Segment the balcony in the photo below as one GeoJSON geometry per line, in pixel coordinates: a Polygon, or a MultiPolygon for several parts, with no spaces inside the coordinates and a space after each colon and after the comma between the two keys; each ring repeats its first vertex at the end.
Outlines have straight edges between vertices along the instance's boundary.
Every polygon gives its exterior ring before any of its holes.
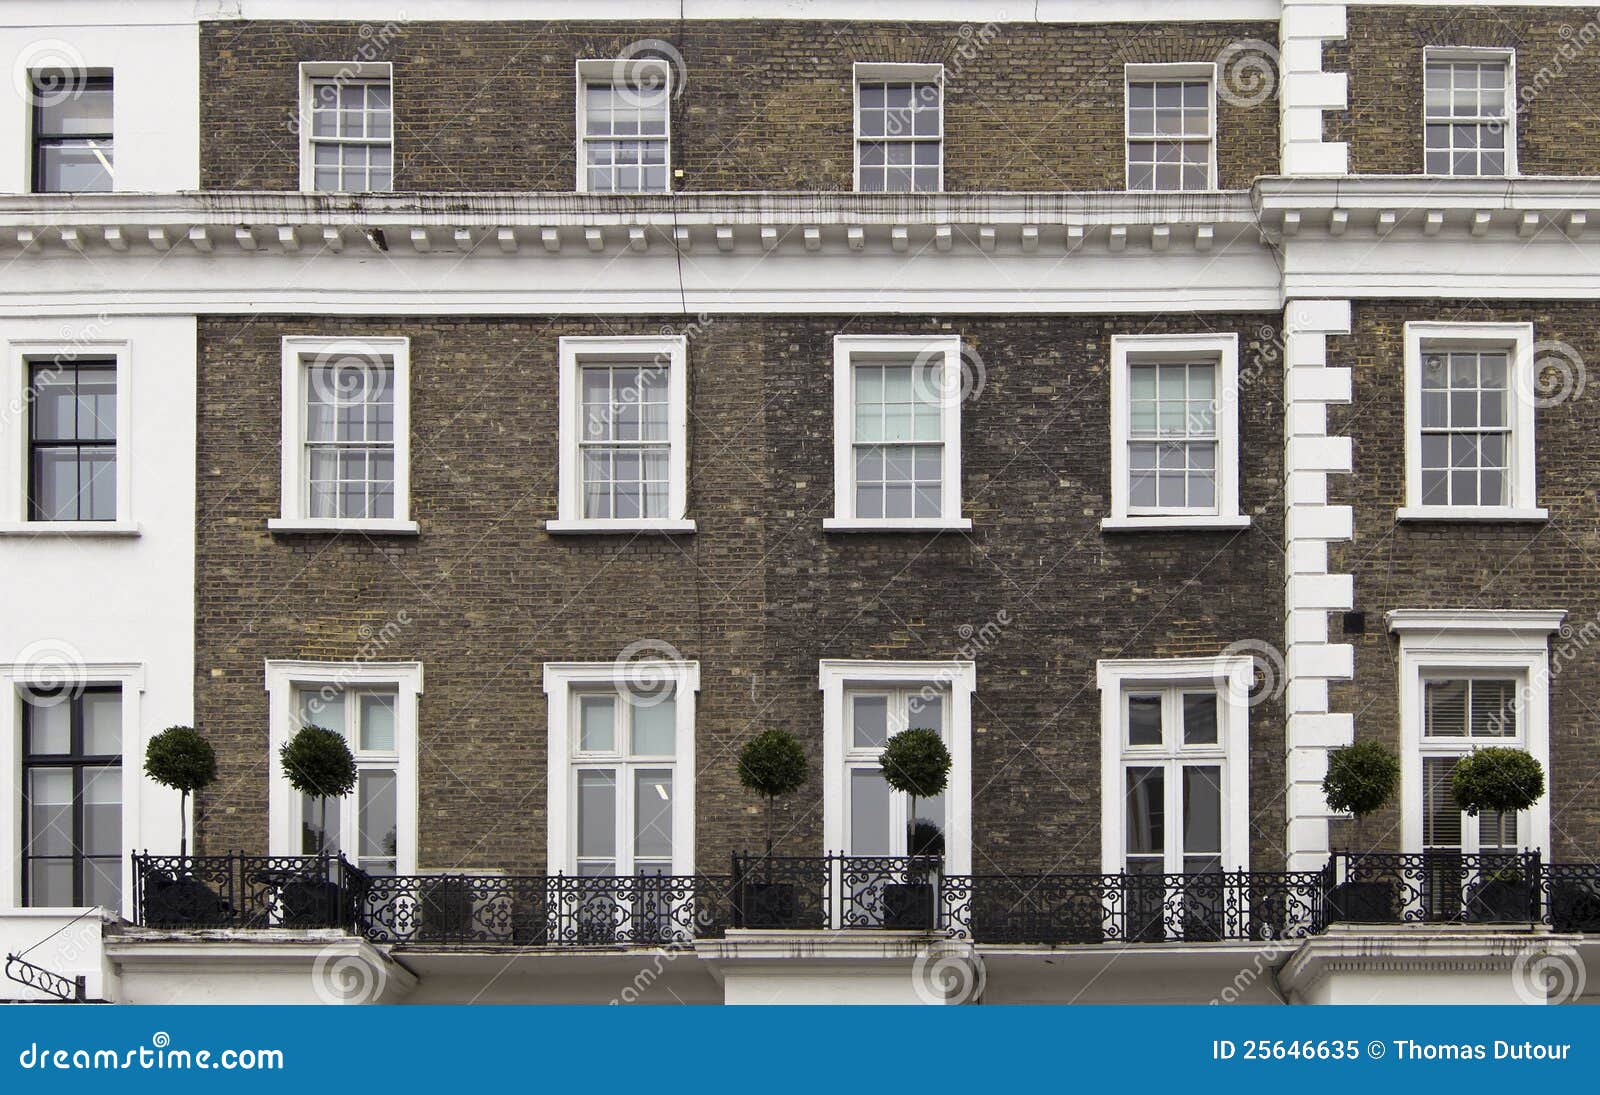
{"type": "Polygon", "coordinates": [[[1079,874],[945,875],[935,858],[895,856],[734,857],[730,874],[610,876],[462,874],[369,876],[338,856],[134,856],[135,922],[164,929],[338,928],[377,944],[448,948],[593,948],[682,946],[724,936],[730,928],[790,932],[898,931],[996,945],[1035,945],[1266,942],[1320,934],[1331,924],[1544,923],[1561,932],[1600,931],[1600,865],[1542,863],[1536,853],[1335,854],[1323,871],[1180,874],[1079,874]]]}

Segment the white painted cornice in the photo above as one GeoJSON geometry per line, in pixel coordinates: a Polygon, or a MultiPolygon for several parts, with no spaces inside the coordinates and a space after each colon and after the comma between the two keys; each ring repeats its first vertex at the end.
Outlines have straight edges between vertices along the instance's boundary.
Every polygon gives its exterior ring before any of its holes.
{"type": "Polygon", "coordinates": [[[1441,633],[1446,632],[1491,632],[1545,635],[1558,631],[1567,615],[1565,610],[1502,609],[1498,610],[1458,609],[1395,609],[1386,613],[1385,620],[1390,631],[1400,634],[1411,632],[1441,633]]]}
{"type": "Polygon", "coordinates": [[[1600,178],[1557,177],[1480,179],[1415,176],[1329,176],[1325,177],[1272,177],[1258,180],[1251,193],[1261,227],[1275,242],[1316,236],[1341,237],[1360,233],[1393,236],[1529,237],[1553,228],[1575,239],[1600,217],[1600,178]]]}

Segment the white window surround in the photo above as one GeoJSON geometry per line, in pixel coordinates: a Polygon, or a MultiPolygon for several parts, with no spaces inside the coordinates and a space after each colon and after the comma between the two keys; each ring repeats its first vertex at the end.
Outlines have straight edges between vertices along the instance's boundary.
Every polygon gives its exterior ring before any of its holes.
{"type": "MultiPolygon", "coordinates": [[[[648,70],[652,79],[661,79],[666,95],[666,131],[664,135],[667,185],[665,191],[643,191],[648,193],[671,192],[675,175],[672,164],[671,115],[674,95],[672,63],[664,58],[646,57],[577,59],[575,69],[576,193],[588,193],[588,186],[585,136],[587,129],[585,87],[591,81],[614,83],[622,79],[636,79],[642,70],[648,70]]],[[[618,193],[637,193],[632,190],[618,193]]]]}
{"type": "MultiPolygon", "coordinates": [[[[1438,175],[1433,178],[1510,178],[1519,176],[1517,141],[1517,118],[1521,101],[1517,94],[1515,50],[1501,47],[1471,47],[1467,46],[1433,47],[1424,47],[1423,76],[1425,88],[1427,66],[1431,63],[1445,63],[1454,61],[1487,62],[1504,61],[1506,65],[1505,175],[1477,176],[1438,175]]],[[[1423,133],[1430,120],[1427,115],[1426,93],[1421,106],[1423,133]]]]}
{"type": "Polygon", "coordinates": [[[672,838],[672,875],[693,874],[695,867],[695,711],[700,682],[698,661],[660,660],[544,663],[543,684],[547,707],[547,868],[550,873],[572,873],[576,859],[577,828],[573,822],[572,763],[574,752],[574,695],[589,686],[624,685],[630,680],[671,681],[674,687],[676,714],[673,794],[675,801],[672,838]]]}
{"type": "Polygon", "coordinates": [[[834,338],[834,516],[823,520],[823,529],[839,532],[860,532],[966,530],[972,527],[971,519],[961,517],[961,402],[965,392],[962,375],[962,340],[960,336],[840,335],[834,338]],[[944,374],[940,388],[941,433],[943,446],[941,516],[934,518],[859,518],[855,516],[854,447],[855,429],[853,363],[855,355],[887,355],[921,357],[936,353],[942,354],[944,374]]]}
{"type": "MultiPolygon", "coordinates": [[[[1219,186],[1217,155],[1220,133],[1217,102],[1218,72],[1215,62],[1201,62],[1141,63],[1124,63],[1123,112],[1124,129],[1122,153],[1125,167],[1125,187],[1128,145],[1130,138],[1127,129],[1127,88],[1130,83],[1153,81],[1206,79],[1209,87],[1208,112],[1210,123],[1208,177],[1208,190],[1216,190],[1219,186]]],[[[1205,191],[1154,191],[1158,193],[1204,193],[1205,191]]]]}
{"type": "Polygon", "coordinates": [[[687,516],[688,453],[687,404],[687,338],[683,336],[565,336],[559,342],[559,467],[558,518],[545,522],[548,533],[649,533],[674,534],[695,532],[695,522],[687,516]],[[587,518],[583,516],[582,456],[579,450],[582,433],[581,368],[585,362],[638,361],[644,357],[666,362],[669,372],[668,403],[669,471],[668,507],[666,518],[587,518]]]}
{"type": "Polygon", "coordinates": [[[1101,529],[1110,531],[1228,530],[1248,527],[1251,519],[1240,511],[1239,481],[1240,477],[1238,349],[1237,333],[1170,335],[1115,335],[1111,341],[1110,414],[1111,454],[1111,515],[1102,520],[1101,529]],[[1216,514],[1130,513],[1129,484],[1129,363],[1211,360],[1217,362],[1217,395],[1216,514]]]}
{"type": "Polygon", "coordinates": [[[130,853],[144,846],[140,823],[145,780],[142,761],[147,743],[141,729],[140,701],[145,690],[145,665],[137,662],[90,662],[72,666],[73,679],[64,682],[60,662],[42,660],[0,664],[0,906],[20,907],[22,894],[21,853],[21,827],[22,691],[28,687],[120,686],[122,696],[122,842],[124,850],[122,870],[122,916],[132,918],[133,888],[130,853]]]}
{"type": "Polygon", "coordinates": [[[856,62],[853,66],[852,90],[853,164],[853,190],[861,193],[861,141],[876,139],[861,134],[861,106],[860,91],[862,82],[888,81],[933,82],[939,86],[940,96],[939,108],[940,126],[938,138],[926,138],[937,141],[940,153],[938,167],[939,183],[936,192],[944,193],[943,162],[945,135],[944,112],[945,104],[944,66],[940,63],[912,63],[856,62]]]}
{"type": "Polygon", "coordinates": [[[1249,655],[1191,658],[1153,659],[1103,659],[1097,662],[1097,683],[1101,693],[1101,856],[1103,872],[1121,874],[1125,867],[1125,790],[1122,772],[1128,752],[1123,743],[1124,697],[1130,691],[1154,687],[1189,684],[1214,685],[1218,690],[1218,736],[1222,751],[1223,840],[1221,855],[1223,871],[1247,870],[1250,862],[1249,765],[1249,694],[1254,682],[1255,663],[1249,655]]]}
{"type": "MultiPolygon", "coordinates": [[[[301,855],[297,794],[288,786],[278,753],[297,728],[296,689],[329,686],[339,688],[376,687],[395,688],[395,750],[399,759],[396,774],[396,874],[417,874],[419,771],[418,701],[423,689],[423,665],[419,662],[331,662],[288,660],[265,661],[265,687],[269,701],[269,852],[273,855],[301,855]]],[[[342,833],[353,832],[354,794],[341,802],[342,833]]],[[[354,859],[348,844],[346,854],[354,859]]]]}
{"type": "Polygon", "coordinates": [[[0,448],[0,536],[58,536],[82,538],[135,537],[141,532],[133,514],[133,435],[132,360],[131,345],[125,340],[95,340],[73,341],[9,340],[4,365],[4,396],[0,408],[12,412],[6,415],[2,426],[13,434],[0,448]],[[57,358],[116,359],[117,412],[116,435],[116,519],[112,521],[28,521],[29,443],[30,420],[33,404],[29,374],[30,364],[57,358]]]}
{"type": "Polygon", "coordinates": [[[847,848],[846,812],[848,769],[846,763],[846,688],[905,685],[935,685],[948,690],[948,743],[952,764],[946,794],[945,872],[955,876],[972,873],[972,815],[971,699],[976,687],[976,663],[968,661],[823,660],[819,662],[819,685],[823,698],[824,852],[835,852],[847,848]]]}
{"type": "Polygon", "coordinates": [[[1396,520],[1483,521],[1540,521],[1548,519],[1548,510],[1536,504],[1535,390],[1536,386],[1533,324],[1527,323],[1471,322],[1467,323],[1415,321],[1404,324],[1404,343],[1406,504],[1396,511],[1396,520]],[[1508,412],[1512,435],[1508,456],[1510,463],[1507,485],[1511,504],[1496,506],[1458,506],[1422,505],[1422,362],[1425,348],[1482,350],[1503,349],[1509,353],[1508,412]]]}
{"type": "MultiPolygon", "coordinates": [[[[299,185],[302,192],[316,192],[312,147],[312,83],[318,79],[371,80],[388,80],[391,88],[391,116],[396,118],[393,91],[392,63],[388,62],[364,62],[341,61],[301,62],[299,66],[299,185]]],[[[394,150],[398,127],[391,124],[390,147],[394,150]]]]}
{"type": "MultiPolygon", "coordinates": [[[[1564,610],[1394,610],[1386,613],[1386,624],[1399,638],[1398,680],[1401,777],[1401,846],[1404,851],[1421,851],[1423,834],[1422,739],[1425,678],[1451,674],[1509,676],[1517,679],[1518,717],[1522,727],[1522,746],[1541,763],[1547,775],[1547,792],[1523,816],[1528,826],[1519,832],[1525,849],[1548,852],[1550,787],[1555,777],[1549,762],[1549,640],[1567,618],[1564,610]]],[[[1475,739],[1463,740],[1464,751],[1470,749],[1475,739]]],[[[1482,739],[1478,744],[1499,744],[1482,739]]]]}
{"type": "Polygon", "coordinates": [[[410,443],[410,376],[409,339],[405,337],[325,337],[287,336],[282,339],[281,414],[282,421],[281,454],[280,517],[268,520],[268,529],[279,532],[333,533],[346,531],[390,535],[416,535],[419,525],[409,517],[410,443]],[[392,518],[312,518],[307,515],[307,469],[305,459],[305,394],[308,381],[306,363],[327,356],[345,356],[386,360],[393,368],[394,501],[392,518]]]}

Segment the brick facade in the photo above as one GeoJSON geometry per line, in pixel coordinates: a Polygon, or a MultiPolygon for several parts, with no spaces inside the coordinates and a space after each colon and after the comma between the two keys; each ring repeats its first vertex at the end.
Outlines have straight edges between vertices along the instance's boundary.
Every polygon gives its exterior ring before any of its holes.
{"type": "MultiPolygon", "coordinates": [[[[633,44],[652,39],[668,42],[684,59],[671,125],[673,190],[851,190],[853,185],[852,62],[941,62],[946,66],[945,190],[1122,190],[1124,179],[1124,63],[1214,61],[1236,41],[1277,42],[1276,23],[1176,24],[1152,31],[1140,25],[924,24],[717,21],[650,24],[641,22],[313,24],[255,21],[207,23],[201,27],[202,185],[208,189],[298,189],[298,63],[358,59],[393,62],[396,111],[396,189],[422,191],[572,191],[576,178],[575,61],[620,56],[633,44]]],[[[1278,140],[1277,100],[1271,96],[1246,107],[1219,100],[1217,161],[1222,188],[1240,189],[1275,170],[1278,140]]]]}
{"type": "MultiPolygon", "coordinates": [[[[1385,632],[1383,613],[1400,608],[1566,609],[1570,626],[1552,641],[1550,736],[1551,853],[1554,860],[1586,860],[1600,833],[1600,813],[1592,789],[1600,769],[1593,745],[1600,722],[1592,701],[1600,687],[1595,651],[1569,641],[1600,615],[1600,583],[1596,582],[1594,555],[1600,532],[1595,506],[1600,483],[1600,436],[1593,427],[1593,394],[1582,394],[1536,411],[1538,503],[1549,509],[1549,523],[1395,522],[1405,491],[1403,332],[1405,322],[1419,320],[1533,322],[1537,342],[1560,341],[1583,359],[1596,361],[1600,345],[1594,334],[1600,308],[1591,303],[1535,302],[1486,305],[1473,301],[1357,303],[1349,337],[1330,339],[1329,364],[1353,369],[1353,403],[1330,414],[1329,432],[1353,437],[1355,474],[1333,479],[1333,502],[1354,504],[1354,540],[1333,547],[1330,568],[1354,575],[1356,608],[1366,613],[1366,634],[1344,636],[1355,648],[1355,681],[1335,688],[1333,709],[1354,712],[1357,736],[1398,742],[1397,638],[1385,632]]],[[[1366,822],[1367,843],[1399,850],[1398,813],[1394,807],[1366,822]]],[[[1334,845],[1350,844],[1351,829],[1335,824],[1334,845]]]]}
{"type": "MultiPolygon", "coordinates": [[[[756,801],[736,786],[733,750],[760,728],[787,726],[813,754],[813,780],[786,808],[787,850],[821,850],[819,658],[955,658],[1003,611],[1010,623],[980,652],[974,706],[974,870],[1098,870],[1100,799],[1097,658],[1213,655],[1240,639],[1278,643],[1282,627],[1282,378],[1271,316],[1017,317],[966,319],[716,317],[691,333],[690,511],[700,531],[685,537],[548,537],[542,526],[556,511],[558,337],[677,330],[673,316],[619,320],[205,318],[200,323],[196,719],[217,744],[224,778],[201,801],[202,848],[265,847],[267,703],[261,669],[266,658],[422,660],[427,676],[421,711],[420,865],[543,869],[547,716],[540,669],[545,660],[609,660],[638,638],[664,641],[703,667],[697,721],[699,862],[710,867],[760,838],[756,801]],[[820,523],[832,508],[831,338],[842,329],[857,333],[960,333],[985,365],[982,392],[963,407],[964,498],[971,534],[825,534],[820,523]],[[278,512],[279,354],[283,334],[403,334],[411,337],[415,539],[270,535],[265,523],[278,512]],[[1107,363],[1113,333],[1233,330],[1241,334],[1242,504],[1255,523],[1243,533],[1102,534],[1098,522],[1109,511],[1107,363]]],[[[1251,710],[1252,846],[1258,868],[1281,866],[1283,717],[1279,696],[1269,693],[1251,710]]]]}
{"type": "Polygon", "coordinates": [[[1347,9],[1347,41],[1328,45],[1323,69],[1348,73],[1348,112],[1328,112],[1323,120],[1327,139],[1348,142],[1352,174],[1417,174],[1423,172],[1423,55],[1426,47],[1492,47],[1515,50],[1518,164],[1523,175],[1585,175],[1600,172],[1600,137],[1586,111],[1574,105],[1591,101],[1600,93],[1600,26],[1591,8],[1514,7],[1449,8],[1353,6],[1347,9]]]}

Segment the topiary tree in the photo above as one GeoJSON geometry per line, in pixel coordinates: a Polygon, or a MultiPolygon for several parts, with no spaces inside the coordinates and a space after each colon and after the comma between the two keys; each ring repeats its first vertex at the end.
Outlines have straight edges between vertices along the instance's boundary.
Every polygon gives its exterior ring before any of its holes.
{"type": "Polygon", "coordinates": [[[287,781],[294,790],[318,799],[320,811],[319,855],[327,851],[326,811],[328,798],[341,798],[353,789],[357,780],[356,764],[347,743],[341,734],[316,725],[305,725],[280,748],[279,755],[287,781]]]}
{"type": "Polygon", "coordinates": [[[741,786],[765,797],[767,826],[766,850],[768,857],[772,855],[775,807],[775,798],[795,792],[807,782],[809,772],[804,750],[797,739],[786,730],[770,729],[758,735],[745,744],[738,757],[738,774],[741,786]]]}
{"type": "Polygon", "coordinates": [[[1455,766],[1452,781],[1452,792],[1457,805],[1471,817],[1487,810],[1498,814],[1497,847],[1505,847],[1505,815],[1528,809],[1546,792],[1545,777],[1540,762],[1525,750],[1505,747],[1483,747],[1461,758],[1455,766]]]}
{"type": "Polygon", "coordinates": [[[945,790],[952,765],[952,758],[939,733],[931,729],[908,729],[889,738],[880,759],[880,766],[885,780],[892,789],[905,793],[911,797],[910,821],[908,825],[908,852],[913,855],[931,854],[930,839],[926,830],[917,825],[917,799],[936,796],[945,790]]]}
{"type": "Polygon", "coordinates": [[[157,783],[180,791],[180,859],[187,857],[187,841],[188,796],[212,784],[218,775],[214,749],[197,730],[187,726],[172,726],[152,737],[146,747],[145,774],[157,783]]]}
{"type": "Polygon", "coordinates": [[[1328,757],[1328,770],[1322,784],[1325,799],[1331,809],[1352,814],[1356,820],[1359,840],[1363,819],[1391,801],[1398,789],[1400,777],[1400,763],[1394,752],[1375,740],[1363,740],[1330,750],[1328,757]]]}

